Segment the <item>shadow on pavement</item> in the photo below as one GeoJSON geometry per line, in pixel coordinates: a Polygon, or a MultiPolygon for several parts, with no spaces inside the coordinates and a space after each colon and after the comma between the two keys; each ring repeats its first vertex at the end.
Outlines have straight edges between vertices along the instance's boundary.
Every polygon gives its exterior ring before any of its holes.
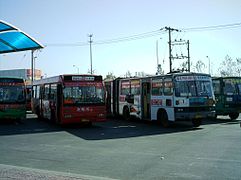
{"type": "Polygon", "coordinates": [[[29,117],[23,121],[19,122],[0,123],[0,136],[6,135],[27,134],[41,133],[56,132],[67,132],[73,135],[83,139],[90,140],[101,140],[110,139],[125,138],[143,136],[158,135],[172,133],[177,133],[181,132],[202,130],[202,125],[198,128],[193,128],[191,122],[186,123],[180,122],[181,123],[176,123],[169,128],[164,128],[159,124],[148,121],[142,121],[138,120],[126,121],[119,119],[110,119],[105,122],[97,123],[93,123],[92,127],[81,125],[73,125],[65,127],[62,127],[51,122],[47,121],[38,120],[36,117],[29,115],[29,117]]]}
{"type": "Polygon", "coordinates": [[[98,140],[113,139],[126,138],[144,136],[159,135],[172,133],[176,133],[188,131],[195,131],[200,130],[203,128],[201,127],[197,128],[193,128],[191,124],[176,123],[169,128],[164,128],[160,126],[160,124],[155,123],[147,121],[133,121],[135,120],[130,121],[126,121],[119,119],[110,119],[106,122],[95,124],[91,127],[93,128],[85,128],[79,129],[75,127],[70,128],[66,129],[66,131],[78,137],[88,140],[98,140]]]}

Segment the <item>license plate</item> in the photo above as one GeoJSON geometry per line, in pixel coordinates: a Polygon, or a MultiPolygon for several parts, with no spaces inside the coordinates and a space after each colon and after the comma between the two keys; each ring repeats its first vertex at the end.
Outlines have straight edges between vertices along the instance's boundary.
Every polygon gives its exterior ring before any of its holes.
{"type": "Polygon", "coordinates": [[[195,115],[196,120],[197,119],[202,118],[202,115],[195,115]]]}

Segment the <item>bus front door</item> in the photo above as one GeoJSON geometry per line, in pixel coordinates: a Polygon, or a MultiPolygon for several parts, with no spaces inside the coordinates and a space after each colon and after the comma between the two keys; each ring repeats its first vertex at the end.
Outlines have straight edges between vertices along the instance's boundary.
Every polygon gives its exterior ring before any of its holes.
{"type": "Polygon", "coordinates": [[[142,106],[142,119],[149,119],[150,117],[150,83],[148,82],[143,82],[142,85],[142,104],[141,102],[142,106]]]}

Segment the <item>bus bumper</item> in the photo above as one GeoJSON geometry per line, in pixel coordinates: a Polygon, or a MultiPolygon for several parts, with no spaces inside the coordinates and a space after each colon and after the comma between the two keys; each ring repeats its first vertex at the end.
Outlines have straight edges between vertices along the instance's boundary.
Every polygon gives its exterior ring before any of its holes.
{"type": "Polygon", "coordinates": [[[175,117],[175,119],[180,121],[181,120],[186,120],[201,119],[205,119],[214,118],[215,116],[215,111],[212,111],[208,112],[176,112],[175,117]]]}

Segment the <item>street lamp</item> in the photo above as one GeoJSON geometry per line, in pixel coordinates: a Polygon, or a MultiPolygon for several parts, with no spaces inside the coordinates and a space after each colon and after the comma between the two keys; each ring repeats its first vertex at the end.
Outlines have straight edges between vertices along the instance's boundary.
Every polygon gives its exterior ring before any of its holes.
{"type": "Polygon", "coordinates": [[[207,56],[206,57],[208,60],[209,74],[210,74],[210,60],[209,56],[207,56]]]}
{"type": "Polygon", "coordinates": [[[77,72],[79,75],[79,67],[78,67],[75,65],[72,66],[77,68],[77,72]]]}

